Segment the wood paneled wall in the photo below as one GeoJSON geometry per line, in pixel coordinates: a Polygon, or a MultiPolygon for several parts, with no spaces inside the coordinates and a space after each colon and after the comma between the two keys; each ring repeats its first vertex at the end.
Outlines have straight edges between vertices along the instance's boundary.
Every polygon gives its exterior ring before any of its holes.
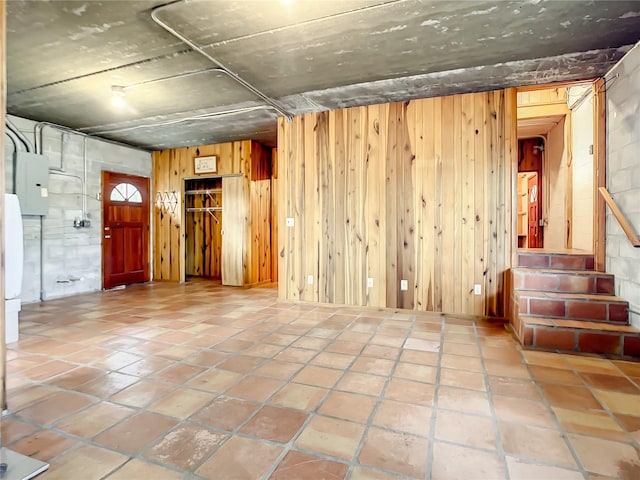
{"type": "Polygon", "coordinates": [[[279,296],[284,299],[475,314],[498,315],[502,313],[504,272],[510,266],[515,237],[513,213],[515,196],[516,138],[516,91],[508,90],[354,108],[296,116],[292,123],[280,118],[278,129],[278,172],[279,244],[279,296]],[[482,295],[474,295],[474,284],[481,284],[482,295]],[[285,227],[286,217],[293,218],[294,227],[285,227]],[[401,280],[407,280],[408,290],[401,290],[401,280]],[[369,277],[374,285],[368,288],[369,277]]]}
{"type": "MultiPolygon", "coordinates": [[[[225,177],[233,175],[242,177],[242,205],[250,206],[246,212],[237,212],[244,223],[242,245],[243,256],[241,276],[245,285],[270,280],[271,270],[269,258],[271,254],[270,235],[271,200],[264,197],[270,197],[270,152],[254,141],[236,142],[158,151],[153,153],[153,197],[154,201],[153,232],[154,243],[153,272],[154,280],[184,281],[186,266],[185,235],[186,227],[184,193],[184,180],[202,177],[225,177]],[[217,172],[198,176],[194,171],[194,157],[217,155],[217,172]]],[[[211,260],[213,276],[216,276],[215,260],[211,260]]]]}

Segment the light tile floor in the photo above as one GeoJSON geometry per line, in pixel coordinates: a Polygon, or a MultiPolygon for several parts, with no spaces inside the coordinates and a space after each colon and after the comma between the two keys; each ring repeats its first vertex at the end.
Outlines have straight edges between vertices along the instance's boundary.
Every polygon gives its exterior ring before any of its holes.
{"type": "Polygon", "coordinates": [[[184,284],[152,284],[23,306],[20,341],[8,351],[8,398],[11,414],[2,421],[3,439],[11,449],[52,463],[41,479],[225,479],[349,479],[353,480],[420,479],[640,479],[640,364],[596,358],[523,351],[500,324],[412,312],[278,303],[275,288],[233,289],[209,281],[184,284]]]}

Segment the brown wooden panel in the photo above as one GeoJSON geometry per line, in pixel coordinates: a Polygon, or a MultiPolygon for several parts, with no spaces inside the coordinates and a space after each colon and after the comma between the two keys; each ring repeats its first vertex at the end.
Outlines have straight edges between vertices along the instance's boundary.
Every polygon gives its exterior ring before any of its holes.
{"type": "Polygon", "coordinates": [[[606,212],[604,199],[599,193],[599,187],[606,187],[606,112],[605,83],[604,79],[598,79],[592,86],[594,98],[594,119],[593,123],[594,151],[594,219],[593,223],[594,239],[595,270],[601,272],[606,271],[606,212]]]}
{"type": "Polygon", "coordinates": [[[253,284],[266,282],[271,280],[271,233],[270,229],[271,205],[271,181],[268,179],[251,182],[251,203],[250,207],[251,225],[251,266],[250,270],[251,274],[249,283],[253,284]]]}
{"type": "Polygon", "coordinates": [[[111,246],[107,253],[111,253],[106,260],[110,266],[110,272],[113,274],[121,274],[125,273],[125,249],[126,245],[125,240],[125,231],[123,227],[113,227],[111,230],[111,246]]]}
{"type": "Polygon", "coordinates": [[[555,103],[566,104],[567,98],[567,89],[563,86],[556,86],[558,87],[544,88],[537,87],[535,90],[523,91],[519,91],[517,94],[517,102],[518,106],[546,105],[555,103]]]}
{"type": "Polygon", "coordinates": [[[271,282],[278,282],[278,199],[278,172],[277,149],[273,148],[271,152],[271,159],[272,163],[271,172],[272,176],[271,181],[271,243],[270,247],[271,251],[271,282]]]}
{"type": "Polygon", "coordinates": [[[224,177],[223,182],[224,207],[226,210],[223,217],[222,254],[222,283],[225,285],[242,286],[244,281],[243,276],[244,244],[243,246],[244,232],[244,219],[246,215],[246,207],[244,191],[243,187],[244,183],[242,177],[224,177]]]}
{"type": "MultiPolygon", "coordinates": [[[[506,114],[505,91],[474,94],[354,108],[299,116],[290,123],[280,119],[278,129],[280,236],[280,298],[388,307],[403,307],[423,310],[498,315],[502,309],[501,295],[504,272],[509,265],[512,252],[512,168],[515,116],[506,114]],[[481,284],[482,296],[473,295],[474,284],[481,284]],[[287,216],[294,219],[294,227],[284,227],[287,216]],[[408,290],[400,290],[400,280],[407,280],[408,290]],[[307,284],[307,276],[314,274],[314,285],[307,284]],[[367,287],[367,278],[373,278],[373,287],[367,287]]],[[[511,100],[508,107],[516,109],[511,100]]]]}

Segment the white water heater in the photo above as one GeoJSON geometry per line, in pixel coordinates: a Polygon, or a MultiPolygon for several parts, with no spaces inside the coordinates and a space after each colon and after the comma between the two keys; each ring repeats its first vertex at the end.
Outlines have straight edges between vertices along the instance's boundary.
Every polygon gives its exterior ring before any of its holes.
{"type": "Polygon", "coordinates": [[[18,315],[21,309],[21,302],[20,298],[22,285],[24,252],[23,247],[23,226],[20,205],[17,195],[5,194],[4,237],[5,253],[5,318],[6,342],[11,343],[18,340],[19,334],[18,315]]]}

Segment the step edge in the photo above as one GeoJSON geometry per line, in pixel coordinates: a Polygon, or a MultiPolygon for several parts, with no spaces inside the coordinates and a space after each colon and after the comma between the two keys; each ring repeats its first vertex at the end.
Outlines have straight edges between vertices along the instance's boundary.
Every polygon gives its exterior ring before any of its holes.
{"type": "Polygon", "coordinates": [[[511,267],[511,271],[524,271],[524,273],[530,273],[532,272],[541,273],[563,275],[593,276],[601,276],[610,278],[611,277],[615,278],[615,274],[610,273],[606,272],[598,272],[594,270],[582,270],[560,269],[555,269],[540,267],[534,267],[519,266],[515,267],[511,267]]]}
{"type": "Polygon", "coordinates": [[[628,305],[629,301],[615,295],[596,293],[580,293],[564,292],[535,290],[530,290],[518,288],[514,288],[514,293],[518,295],[518,292],[525,292],[527,297],[539,297],[547,299],[565,299],[583,301],[607,301],[610,303],[624,303],[628,305]],[[597,297],[593,299],[584,297],[597,297]],[[530,295],[533,294],[540,294],[538,295],[530,295]]]}
{"type": "Polygon", "coordinates": [[[603,322],[570,318],[542,316],[538,317],[529,315],[520,315],[519,318],[521,323],[534,325],[556,329],[590,330],[599,330],[605,332],[610,332],[628,334],[636,334],[640,336],[640,329],[627,323],[603,322]],[[536,322],[537,319],[550,321],[559,323],[559,325],[550,325],[536,322]],[[613,326],[620,328],[618,329],[603,329],[598,327],[602,325],[613,326]],[[579,323],[579,325],[560,325],[566,321],[575,322],[579,323]]]}

